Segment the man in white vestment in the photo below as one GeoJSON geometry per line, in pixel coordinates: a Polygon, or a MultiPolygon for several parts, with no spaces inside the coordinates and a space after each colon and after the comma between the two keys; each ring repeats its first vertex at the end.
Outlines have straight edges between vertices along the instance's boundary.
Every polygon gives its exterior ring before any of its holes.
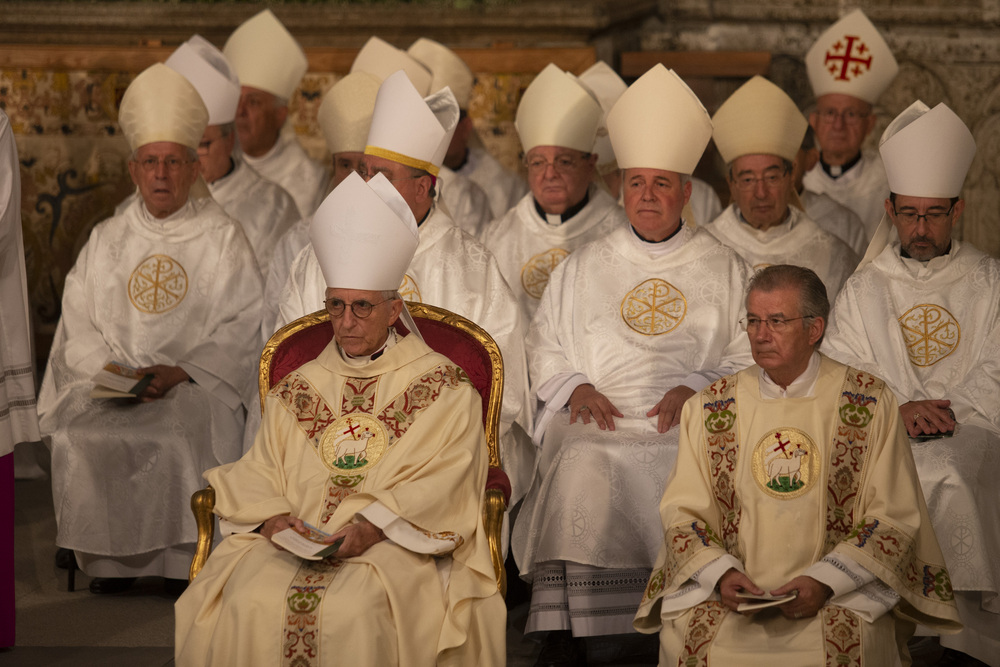
{"type": "Polygon", "coordinates": [[[834,24],[817,39],[804,58],[808,76],[817,103],[809,116],[809,123],[815,132],[820,151],[819,162],[803,177],[806,190],[828,195],[856,213],[865,227],[868,240],[872,237],[882,215],[882,203],[888,194],[885,172],[877,152],[862,149],[863,143],[874,127],[877,119],[873,107],[895,78],[899,67],[883,37],[861,10],[857,8],[834,24]]]}
{"type": "Polygon", "coordinates": [[[289,100],[298,87],[308,67],[306,56],[300,45],[269,9],[265,9],[239,26],[226,41],[223,51],[235,70],[241,84],[241,94],[235,122],[240,145],[245,160],[258,174],[280,186],[294,198],[301,218],[311,215],[327,190],[327,175],[324,167],[310,158],[299,143],[292,128],[285,128],[289,100]]]}
{"type": "Polygon", "coordinates": [[[254,367],[261,281],[249,243],[239,226],[210,196],[194,197],[200,169],[196,151],[209,115],[196,89],[182,75],[159,63],[142,72],[127,89],[121,104],[118,123],[133,150],[128,169],[141,194],[124,212],[96,226],[65,281],[62,309],[38,404],[42,433],[51,439],[53,490],[58,546],[75,550],[78,564],[92,579],[89,589],[96,593],[118,592],[130,586],[133,577],[150,575],[185,581],[197,535],[189,503],[204,470],[239,457],[244,415],[240,392],[254,367]],[[154,376],[138,399],[91,399],[92,377],[111,361],[154,376]]]}
{"type": "Polygon", "coordinates": [[[592,182],[597,158],[592,152],[603,113],[597,101],[572,75],[550,63],[525,90],[517,110],[515,123],[525,157],[530,191],[503,218],[491,222],[483,241],[496,257],[505,278],[516,296],[525,322],[531,321],[553,269],[577,248],[627,225],[623,211],[605,189],[592,182]]]}
{"type": "Polygon", "coordinates": [[[829,307],[825,287],[812,270],[796,266],[774,265],[754,275],[749,285],[745,324],[756,364],[712,384],[683,406],[678,461],[661,503],[662,539],[657,562],[634,622],[637,630],[660,635],[660,665],[816,666],[899,667],[911,664],[905,644],[917,623],[955,633],[960,627],[945,562],[933,532],[892,391],[880,379],[819,354],[829,307]]]}
{"type": "Polygon", "coordinates": [[[750,364],[749,348],[738,324],[749,269],[737,254],[704,231],[686,224],[680,215],[691,194],[688,176],[697,164],[711,136],[711,120],[699,101],[675,73],[658,64],[625,91],[607,118],[610,136],[623,171],[625,209],[630,223],[577,250],[554,270],[526,339],[534,396],[542,403],[533,438],[539,446],[537,473],[514,528],[512,547],[522,576],[534,583],[526,633],[549,631],[538,665],[584,665],[582,637],[633,633],[631,622],[653,564],[661,533],[655,508],[676,457],[678,419],[684,400],[716,379],[750,364]]]}
{"type": "Polygon", "coordinates": [[[1000,474],[1000,343],[1000,261],[950,236],[966,204],[959,196],[975,151],[975,140],[964,123],[943,103],[932,109],[917,101],[888,126],[880,147],[892,194],[885,202],[885,217],[861,268],[848,281],[836,303],[826,349],[831,356],[869,372],[879,372],[898,398],[900,416],[911,438],[910,443],[935,530],[942,545],[965,629],[957,636],[942,638],[941,644],[969,654],[995,667],[1000,664],[1000,498],[996,481],[1000,474]]]}
{"type": "Polygon", "coordinates": [[[858,263],[858,256],[840,239],[816,225],[806,214],[795,196],[793,168],[807,125],[806,120],[786,93],[763,77],[755,76],[736,91],[718,110],[713,118],[715,143],[727,167],[727,177],[733,202],[721,215],[705,227],[723,243],[733,248],[756,270],[772,264],[792,263],[813,268],[834,296],[858,263]]]}
{"type": "Polygon", "coordinates": [[[350,665],[359,667],[504,665],[506,617],[481,520],[488,461],[479,396],[463,370],[425,344],[407,314],[397,326],[405,307],[397,289],[417,244],[417,226],[408,205],[382,174],[367,184],[353,173],[330,194],[315,214],[310,233],[329,286],[324,296],[335,338],[318,357],[290,373],[267,394],[262,428],[252,449],[238,462],[208,471],[204,476],[216,490],[215,512],[226,536],[176,606],[175,654],[178,666],[350,665]],[[306,533],[305,522],[329,534],[322,543],[343,540],[335,556],[308,561],[276,545],[270,537],[283,530],[306,533]]]}

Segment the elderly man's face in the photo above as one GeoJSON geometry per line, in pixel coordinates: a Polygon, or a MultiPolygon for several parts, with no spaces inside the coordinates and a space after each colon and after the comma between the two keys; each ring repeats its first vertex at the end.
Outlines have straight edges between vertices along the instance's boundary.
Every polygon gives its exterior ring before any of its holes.
{"type": "Polygon", "coordinates": [[[747,298],[747,331],[754,360],[777,383],[786,386],[805,371],[815,346],[824,332],[825,322],[821,317],[801,319],[800,294],[796,287],[784,287],[770,291],[752,290],[747,298]]]}
{"type": "Polygon", "coordinates": [[[896,195],[895,206],[890,198],[885,200],[885,209],[895,227],[900,240],[902,249],[913,258],[924,262],[946,253],[950,245],[952,230],[964,209],[965,201],[959,199],[952,208],[951,200],[944,198],[926,198],[896,195]]]}
{"type": "Polygon", "coordinates": [[[335,153],[332,156],[333,171],[331,179],[331,189],[336,187],[353,172],[360,172],[364,156],[364,152],[345,152],[335,153]]]}
{"type": "Polygon", "coordinates": [[[829,165],[840,165],[852,159],[859,154],[862,144],[875,125],[876,118],[869,103],[854,97],[838,93],[819,96],[816,108],[809,116],[809,123],[813,130],[824,159],[829,165]]]}
{"type": "Polygon", "coordinates": [[[156,218],[164,218],[179,210],[187,201],[190,189],[197,179],[200,172],[199,160],[191,158],[189,148],[173,142],[155,142],[141,146],[136,152],[135,159],[128,161],[128,167],[132,180],[137,186],[148,211],[156,218]]]}
{"type": "Polygon", "coordinates": [[[792,175],[780,157],[764,154],[754,154],[739,157],[733,162],[729,182],[732,198],[739,208],[744,218],[754,228],[764,230],[783,222],[786,217],[793,187],[792,175]]]}
{"type": "Polygon", "coordinates": [[[326,292],[327,306],[335,338],[342,349],[352,356],[361,356],[373,354],[382,346],[387,337],[388,327],[395,323],[404,305],[401,299],[384,300],[380,291],[333,288],[328,288],[326,292]],[[359,317],[354,313],[353,304],[371,305],[371,313],[366,317],[359,317]],[[339,315],[333,314],[335,299],[343,303],[343,312],[339,315]]]}
{"type": "Polygon", "coordinates": [[[362,162],[359,172],[366,182],[381,172],[390,181],[407,204],[419,222],[428,209],[431,203],[429,193],[431,185],[431,178],[427,176],[414,177],[413,171],[406,165],[382,157],[370,155],[363,155],[362,162]]]}
{"type": "Polygon", "coordinates": [[[202,175],[209,184],[214,182],[228,173],[231,165],[231,156],[235,143],[235,134],[231,131],[225,135],[223,131],[223,125],[211,125],[206,127],[198,148],[198,155],[201,166],[202,175]]]}
{"type": "Polygon", "coordinates": [[[525,162],[528,172],[528,183],[535,199],[546,213],[552,215],[559,215],[580,202],[586,193],[594,172],[597,156],[593,154],[588,155],[573,149],[556,146],[536,146],[525,155],[525,162]]]}
{"type": "Polygon", "coordinates": [[[276,96],[268,92],[248,86],[242,86],[235,122],[242,151],[252,157],[260,157],[269,151],[275,144],[288,112],[287,106],[278,106],[276,96]]]}
{"type": "Polygon", "coordinates": [[[643,168],[624,169],[624,207],[631,225],[640,236],[648,241],[658,242],[669,236],[679,227],[683,206],[689,201],[692,187],[690,181],[681,185],[681,177],[678,173],[664,170],[643,168]]]}

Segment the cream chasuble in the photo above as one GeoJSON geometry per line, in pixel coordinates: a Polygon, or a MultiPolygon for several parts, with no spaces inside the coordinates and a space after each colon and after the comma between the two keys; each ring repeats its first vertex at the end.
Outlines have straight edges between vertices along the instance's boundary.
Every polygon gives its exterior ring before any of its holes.
{"type": "Polygon", "coordinates": [[[856,213],[866,230],[866,239],[870,241],[884,213],[884,202],[890,193],[884,167],[880,157],[876,151],[863,150],[859,162],[839,177],[835,179],[826,174],[819,162],[803,178],[803,184],[806,189],[821,194],[825,194],[856,213]]]}
{"type": "Polygon", "coordinates": [[[857,254],[859,258],[863,256],[868,245],[867,232],[859,217],[850,209],[839,203],[828,195],[816,193],[809,190],[804,190],[798,195],[808,217],[815,222],[817,226],[832,234],[844,242],[857,254]]]}
{"type": "Polygon", "coordinates": [[[901,258],[899,242],[889,245],[874,261],[849,279],[836,303],[823,350],[833,357],[883,376],[902,404],[914,400],[949,399],[958,424],[954,437],[910,443],[934,526],[942,546],[967,628],[959,637],[946,639],[944,643],[981,658],[1000,655],[1000,508],[1000,491],[995,481],[1000,475],[1000,310],[1000,262],[969,245],[953,239],[950,253],[926,262],[901,258]]]}
{"type": "Polygon", "coordinates": [[[526,324],[530,324],[553,269],[573,251],[592,240],[605,237],[617,228],[629,226],[625,213],[609,195],[595,185],[590,185],[589,202],[573,217],[563,222],[555,215],[551,223],[537,212],[533,196],[530,192],[502,218],[489,224],[483,241],[496,258],[504,277],[511,288],[521,308],[522,318],[526,324]]]}
{"type": "Polygon", "coordinates": [[[845,281],[858,264],[859,258],[845,243],[830,233],[821,229],[800,210],[795,207],[789,207],[789,217],[786,221],[763,232],[755,229],[743,220],[734,205],[729,205],[723,213],[705,228],[723,243],[738,252],[756,271],[769,265],[792,264],[809,268],[816,272],[826,287],[830,301],[834,299],[845,281]]]}
{"type": "Polygon", "coordinates": [[[243,155],[243,159],[262,177],[278,185],[293,197],[299,210],[299,217],[311,216],[327,192],[328,175],[324,167],[310,158],[299,143],[294,132],[286,129],[279,136],[274,146],[265,155],[258,157],[243,155]]]}
{"type": "Polygon", "coordinates": [[[477,146],[469,146],[465,162],[456,172],[477,184],[487,195],[491,214],[488,222],[503,217],[529,191],[526,182],[517,174],[505,168],[484,148],[477,146]]]}
{"type": "Polygon", "coordinates": [[[659,555],[634,625],[648,634],[662,629],[660,665],[693,664],[766,666],[779,665],[901,666],[895,623],[919,623],[951,633],[960,627],[947,571],[928,518],[894,397],[879,379],[823,357],[812,392],[792,398],[762,400],[757,365],[717,381],[685,404],[681,424],[681,445],[675,469],[660,506],[663,530],[659,555]],[[773,611],[747,616],[730,612],[714,593],[714,584],[729,567],[739,568],[767,592],[804,573],[829,582],[835,594],[813,619],[789,620],[773,611]],[[819,561],[831,578],[813,576],[819,561]]]}
{"type": "MultiPolygon", "coordinates": [[[[60,319],[39,399],[40,424],[44,434],[51,436],[53,489],[58,545],[95,555],[127,557],[195,541],[197,533],[189,507],[191,494],[202,486],[200,475],[206,469],[239,457],[244,410],[239,393],[254,369],[261,280],[246,236],[212,199],[190,200],[180,211],[161,221],[150,216],[139,198],[121,214],[97,226],[66,279],[60,319]],[[93,375],[111,359],[136,367],[158,364],[180,365],[194,381],[174,386],[163,399],[137,404],[89,398],[93,375]]],[[[183,568],[178,572],[149,571],[145,573],[185,578],[183,568]]]]}
{"type": "Polygon", "coordinates": [[[384,530],[387,538],[356,558],[310,562],[276,548],[257,532],[234,532],[216,548],[200,574],[176,604],[176,661],[178,666],[201,665],[244,667],[344,665],[357,666],[504,665],[506,613],[498,589],[481,520],[488,461],[478,396],[463,372],[414,336],[406,336],[375,361],[360,367],[346,364],[333,341],[318,358],[291,373],[268,394],[263,425],[253,448],[238,462],[208,471],[204,476],[217,491],[216,513],[227,522],[248,529],[273,516],[288,513],[331,533],[363,516],[384,530]]]}
{"type": "Polygon", "coordinates": [[[488,224],[492,217],[486,193],[472,180],[441,165],[437,183],[439,191],[438,201],[456,225],[475,238],[479,238],[484,226],[488,224]]]}

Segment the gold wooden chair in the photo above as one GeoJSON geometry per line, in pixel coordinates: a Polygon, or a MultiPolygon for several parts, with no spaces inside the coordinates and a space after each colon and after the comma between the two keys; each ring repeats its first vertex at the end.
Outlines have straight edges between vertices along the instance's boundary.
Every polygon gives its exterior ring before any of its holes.
{"type": "MultiPolygon", "coordinates": [[[[466,372],[482,398],[484,427],[489,455],[489,468],[483,519],[499,590],[503,596],[506,592],[506,577],[501,549],[501,531],[503,514],[510,497],[510,481],[500,466],[499,447],[499,424],[503,384],[503,365],[500,350],[488,333],[470,320],[441,308],[420,303],[406,303],[407,307],[428,346],[447,357],[466,372]]],[[[290,372],[319,355],[333,337],[328,312],[321,310],[301,318],[285,326],[273,335],[264,348],[259,367],[259,388],[262,406],[269,390],[290,372]]],[[[215,490],[209,486],[192,495],[191,505],[198,527],[198,541],[189,576],[192,581],[207,561],[214,537],[215,490]]]]}

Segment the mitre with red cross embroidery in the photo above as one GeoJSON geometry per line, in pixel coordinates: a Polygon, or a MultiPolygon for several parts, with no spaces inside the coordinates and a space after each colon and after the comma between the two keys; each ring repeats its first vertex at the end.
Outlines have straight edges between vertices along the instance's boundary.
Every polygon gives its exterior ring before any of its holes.
{"type": "Polygon", "coordinates": [[[843,94],[858,98],[874,105],[892,82],[899,70],[898,65],[883,37],[859,8],[843,17],[821,35],[805,55],[805,64],[814,94],[817,98],[827,94],[843,94]]]}

